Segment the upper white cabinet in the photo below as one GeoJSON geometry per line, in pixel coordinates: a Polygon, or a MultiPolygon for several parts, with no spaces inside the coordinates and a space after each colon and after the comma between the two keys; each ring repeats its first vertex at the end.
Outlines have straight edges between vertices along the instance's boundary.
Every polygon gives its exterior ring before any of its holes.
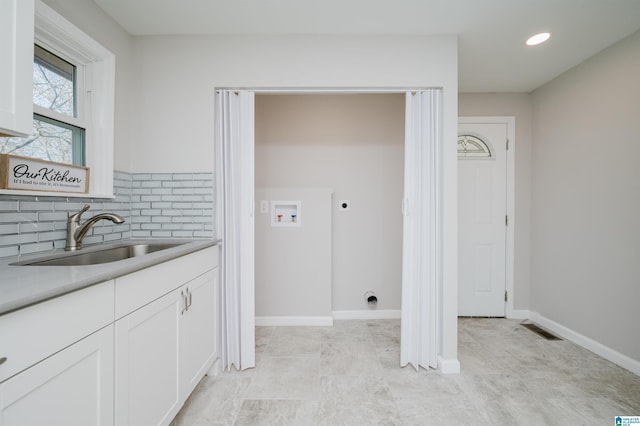
{"type": "Polygon", "coordinates": [[[34,0],[0,0],[0,59],[3,63],[0,67],[0,134],[11,136],[26,136],[32,133],[33,100],[32,102],[33,80],[34,21],[34,0]]]}

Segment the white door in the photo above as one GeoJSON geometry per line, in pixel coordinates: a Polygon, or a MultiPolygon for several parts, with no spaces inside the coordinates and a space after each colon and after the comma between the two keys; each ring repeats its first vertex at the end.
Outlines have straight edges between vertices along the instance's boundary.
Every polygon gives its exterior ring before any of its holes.
{"type": "Polygon", "coordinates": [[[459,295],[458,312],[460,316],[490,316],[501,317],[505,316],[506,269],[507,159],[507,123],[460,122],[458,129],[458,262],[459,295]]]}

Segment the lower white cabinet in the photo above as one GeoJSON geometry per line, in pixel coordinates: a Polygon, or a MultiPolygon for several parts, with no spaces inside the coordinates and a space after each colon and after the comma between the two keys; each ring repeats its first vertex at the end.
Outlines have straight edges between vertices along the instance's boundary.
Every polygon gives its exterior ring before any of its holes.
{"type": "Polygon", "coordinates": [[[117,425],[156,425],[169,423],[180,409],[178,374],[179,370],[179,332],[181,304],[180,290],[176,290],[119,320],[115,323],[116,347],[116,364],[115,369],[116,403],[115,408],[117,425]]]}
{"type": "MultiPolygon", "coordinates": [[[[216,308],[218,289],[218,270],[215,268],[205,272],[167,294],[117,320],[115,324],[115,419],[116,425],[142,426],[147,425],[169,425],[195,387],[212,365],[217,356],[216,317],[216,308]]],[[[144,275],[139,275],[138,279],[145,280],[144,275]]],[[[116,294],[118,284],[116,280],[116,294]]]]}
{"type": "Polygon", "coordinates": [[[113,414],[113,325],[111,324],[58,352],[0,384],[0,426],[71,425],[114,425],[113,414]]]}
{"type": "Polygon", "coordinates": [[[197,384],[212,366],[218,356],[217,313],[219,287],[218,268],[218,248],[214,246],[93,286],[0,316],[0,426],[113,425],[145,426],[150,425],[169,425],[197,384]]]}
{"type": "Polygon", "coordinates": [[[180,373],[181,381],[180,385],[182,401],[188,397],[213,363],[217,355],[217,342],[216,333],[217,327],[216,308],[219,291],[218,270],[216,269],[208,272],[189,283],[184,288],[184,296],[187,302],[187,308],[181,317],[180,338],[180,373]]]}

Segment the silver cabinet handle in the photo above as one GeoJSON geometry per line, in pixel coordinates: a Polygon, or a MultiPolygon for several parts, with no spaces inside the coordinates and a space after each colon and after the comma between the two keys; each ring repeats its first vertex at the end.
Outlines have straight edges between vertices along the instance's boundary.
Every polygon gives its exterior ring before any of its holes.
{"type": "Polygon", "coordinates": [[[0,357],[0,365],[4,364],[7,360],[7,357],[0,357]]]}
{"type": "Polygon", "coordinates": [[[182,304],[183,307],[181,311],[181,315],[183,315],[186,311],[188,308],[187,303],[187,299],[183,290],[181,290],[181,294],[182,304]]]}
{"type": "Polygon", "coordinates": [[[192,291],[191,293],[187,287],[188,299],[188,303],[187,308],[190,308],[192,304],[192,291]]]}

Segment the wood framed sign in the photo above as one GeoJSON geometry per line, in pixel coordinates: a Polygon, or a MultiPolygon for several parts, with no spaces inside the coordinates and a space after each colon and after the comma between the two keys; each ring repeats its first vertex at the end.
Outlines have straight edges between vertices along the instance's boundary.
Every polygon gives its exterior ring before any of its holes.
{"type": "Polygon", "coordinates": [[[79,193],[88,193],[89,187],[90,169],[85,167],[5,154],[0,154],[0,189],[58,192],[79,193]]]}

